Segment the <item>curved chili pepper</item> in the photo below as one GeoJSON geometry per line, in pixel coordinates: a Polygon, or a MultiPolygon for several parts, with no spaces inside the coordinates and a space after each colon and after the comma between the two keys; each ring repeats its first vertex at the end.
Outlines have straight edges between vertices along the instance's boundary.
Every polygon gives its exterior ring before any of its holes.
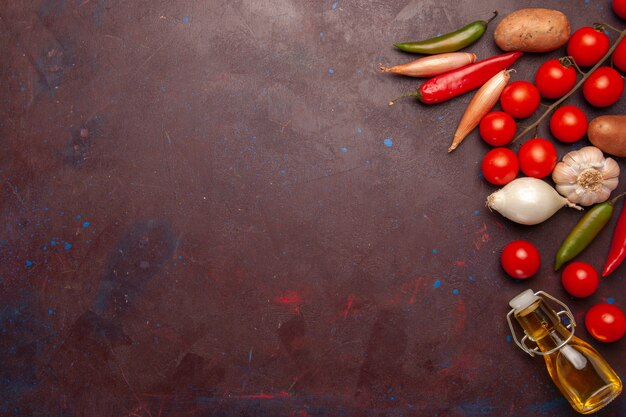
{"type": "Polygon", "coordinates": [[[575,226],[569,234],[557,252],[555,259],[555,270],[557,270],[566,262],[570,261],[584,250],[594,239],[606,225],[612,217],[615,202],[625,194],[620,194],[612,200],[597,204],[586,213],[575,226]]]}
{"type": "Polygon", "coordinates": [[[511,52],[495,56],[440,75],[432,78],[420,85],[417,91],[405,94],[390,102],[389,105],[393,105],[396,100],[405,97],[415,97],[421,102],[425,104],[431,104],[443,102],[478,88],[484,84],[495,75],[501,71],[510,67],[524,53],[520,52],[511,52]]]}
{"type": "Polygon", "coordinates": [[[496,10],[493,16],[487,21],[480,20],[472,22],[461,28],[452,32],[422,41],[412,42],[406,42],[394,44],[395,47],[405,52],[425,54],[430,55],[457,51],[470,45],[482,37],[486,30],[489,23],[499,14],[496,10]]]}
{"type": "Polygon", "coordinates": [[[626,257],[626,202],[619,217],[615,228],[608,256],[602,271],[602,277],[606,277],[616,270],[626,257]]]}

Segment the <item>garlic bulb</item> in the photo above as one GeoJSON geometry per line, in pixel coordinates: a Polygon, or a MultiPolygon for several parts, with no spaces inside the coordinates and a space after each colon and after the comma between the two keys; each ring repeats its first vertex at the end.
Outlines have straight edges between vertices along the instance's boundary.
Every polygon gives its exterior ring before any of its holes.
{"type": "Polygon", "coordinates": [[[557,191],[571,202],[586,206],[601,202],[607,201],[612,191],[617,187],[620,168],[616,161],[611,158],[605,158],[601,150],[593,146],[588,146],[576,151],[570,152],[563,157],[562,161],[557,164],[552,173],[552,178],[555,183],[557,191]]]}
{"type": "Polygon", "coordinates": [[[522,177],[516,179],[509,183],[501,189],[488,196],[486,204],[489,208],[497,211],[505,217],[517,223],[527,225],[533,225],[538,224],[548,219],[560,209],[566,205],[581,210],[583,209],[572,203],[565,198],[559,195],[554,188],[542,180],[531,177],[522,177]]]}

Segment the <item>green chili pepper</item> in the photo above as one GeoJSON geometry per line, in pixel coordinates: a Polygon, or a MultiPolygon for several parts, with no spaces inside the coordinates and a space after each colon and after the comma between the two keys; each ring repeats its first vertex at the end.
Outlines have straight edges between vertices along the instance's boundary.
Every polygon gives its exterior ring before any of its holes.
{"type": "Polygon", "coordinates": [[[565,263],[571,260],[583,251],[595,238],[610,220],[613,214],[615,202],[625,194],[620,194],[612,200],[597,204],[584,215],[569,234],[557,252],[555,259],[555,270],[557,270],[565,263]]]}
{"type": "Polygon", "coordinates": [[[480,20],[472,22],[461,28],[453,32],[422,41],[412,42],[407,42],[394,44],[394,46],[403,51],[407,52],[432,55],[437,54],[457,51],[470,45],[482,37],[485,32],[488,25],[497,15],[497,11],[495,11],[493,16],[487,21],[480,20]]]}

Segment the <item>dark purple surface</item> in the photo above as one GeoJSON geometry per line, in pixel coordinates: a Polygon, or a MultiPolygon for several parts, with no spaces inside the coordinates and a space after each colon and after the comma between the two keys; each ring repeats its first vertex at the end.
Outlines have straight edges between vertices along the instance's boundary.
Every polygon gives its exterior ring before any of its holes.
{"type": "MultiPolygon", "coordinates": [[[[485,209],[484,198],[495,189],[479,177],[480,162],[487,148],[474,132],[452,155],[445,151],[471,94],[430,108],[408,100],[388,109],[387,100],[414,88],[419,81],[377,73],[378,64],[395,64],[414,58],[393,50],[391,43],[444,33],[499,10],[502,16],[519,7],[544,6],[565,10],[575,28],[601,20],[621,26],[604,1],[406,1],[402,2],[269,0],[193,1],[46,0],[41,2],[6,2],[1,11],[0,193],[0,416],[379,416],[575,416],[549,379],[541,359],[527,356],[511,342],[505,319],[508,299],[527,288],[542,289],[566,301],[580,320],[588,307],[604,300],[625,308],[623,267],[602,282],[599,292],[585,301],[567,297],[550,265],[556,249],[581,214],[567,208],[537,227],[520,227],[485,209]],[[514,282],[501,271],[497,254],[507,242],[522,238],[533,241],[544,256],[540,274],[527,282],[514,282]]],[[[580,258],[601,268],[616,218],[580,258]]],[[[612,344],[593,343],[622,376],[626,376],[625,340],[612,344]]],[[[543,60],[564,54],[564,49],[549,54],[523,56],[512,79],[529,79],[543,60]]],[[[467,49],[483,59],[499,52],[493,42],[493,25],[481,41],[467,49]]],[[[624,101],[602,112],[588,107],[577,94],[569,101],[581,104],[589,116],[624,112],[624,101]]],[[[600,413],[604,416],[626,416],[626,394],[600,413]]],[[[556,144],[560,156],[588,141],[573,145],[556,144]]],[[[591,341],[582,325],[577,334],[591,341]]],[[[549,138],[546,123],[538,131],[549,138]]]]}

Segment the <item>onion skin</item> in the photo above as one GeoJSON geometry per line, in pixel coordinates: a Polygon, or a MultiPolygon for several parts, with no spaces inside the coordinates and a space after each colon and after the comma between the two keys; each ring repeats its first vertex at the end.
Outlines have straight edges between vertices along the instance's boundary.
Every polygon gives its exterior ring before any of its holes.
{"type": "Polygon", "coordinates": [[[380,69],[383,72],[389,72],[401,75],[416,77],[431,77],[437,75],[466,66],[475,62],[477,57],[474,53],[458,52],[452,52],[425,57],[400,65],[398,65],[388,68],[381,66],[380,69]]]}
{"type": "Polygon", "coordinates": [[[488,196],[486,204],[489,208],[497,211],[506,218],[520,224],[527,225],[533,225],[541,223],[549,218],[559,210],[566,205],[582,211],[582,208],[572,203],[561,195],[547,183],[539,179],[528,177],[522,177],[514,180],[501,189],[488,196]]]}

